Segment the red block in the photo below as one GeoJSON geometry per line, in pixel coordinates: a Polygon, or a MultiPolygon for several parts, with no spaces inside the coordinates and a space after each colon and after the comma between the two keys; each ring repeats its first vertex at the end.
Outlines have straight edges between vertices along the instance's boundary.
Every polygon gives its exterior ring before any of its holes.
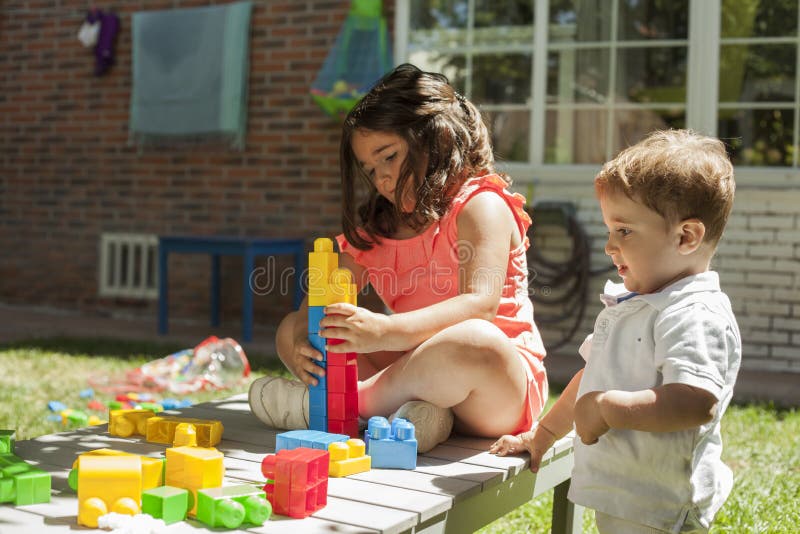
{"type": "Polygon", "coordinates": [[[301,447],[293,450],[282,450],[274,455],[267,455],[262,462],[262,473],[269,479],[274,480],[274,486],[270,484],[264,487],[267,498],[271,503],[276,514],[299,518],[306,517],[327,504],[327,486],[329,459],[329,452],[301,447]],[[273,486],[272,490],[268,492],[268,486],[273,486]]]}

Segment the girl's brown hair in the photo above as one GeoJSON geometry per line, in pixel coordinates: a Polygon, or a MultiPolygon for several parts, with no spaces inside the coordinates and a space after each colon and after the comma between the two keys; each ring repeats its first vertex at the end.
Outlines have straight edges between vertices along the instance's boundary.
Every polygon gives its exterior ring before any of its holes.
{"type": "Polygon", "coordinates": [[[456,92],[444,75],[423,71],[411,64],[402,64],[384,76],[349,113],[344,121],[340,149],[342,193],[342,224],[344,234],[350,245],[367,251],[383,237],[392,237],[401,223],[420,231],[444,214],[460,185],[469,177],[494,172],[494,160],[488,131],[476,107],[456,92]],[[357,160],[351,148],[352,136],[356,130],[393,133],[408,143],[408,154],[401,166],[393,204],[381,196],[357,160]],[[397,208],[402,205],[402,196],[409,186],[414,193],[416,204],[409,214],[397,208]],[[357,206],[357,181],[367,188],[366,199],[357,206]]]}

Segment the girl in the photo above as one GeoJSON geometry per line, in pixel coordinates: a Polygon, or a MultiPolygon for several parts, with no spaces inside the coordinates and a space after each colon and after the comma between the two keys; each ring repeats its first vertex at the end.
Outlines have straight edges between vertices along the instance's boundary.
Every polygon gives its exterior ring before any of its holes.
{"type": "MultiPolygon", "coordinates": [[[[477,436],[491,437],[528,430],[539,415],[547,395],[547,382],[542,360],[545,353],[528,296],[526,255],[529,218],[523,209],[524,199],[507,191],[509,179],[495,173],[489,135],[476,107],[453,89],[446,77],[404,64],[383,77],[345,118],[340,150],[343,197],[343,234],[337,237],[341,267],[350,268],[359,289],[369,282],[392,313],[387,315],[344,303],[326,307],[321,336],[345,340],[335,351],[359,353],[359,411],[362,419],[377,415],[408,418],[415,425],[420,452],[425,452],[448,437],[454,422],[456,431],[477,436]]],[[[281,428],[305,428],[307,424],[307,387],[325,372],[314,363],[323,357],[307,342],[307,306],[305,302],[297,312],[290,313],[279,325],[276,344],[280,359],[301,382],[265,377],[251,385],[250,402],[253,413],[268,425],[281,428]]]]}

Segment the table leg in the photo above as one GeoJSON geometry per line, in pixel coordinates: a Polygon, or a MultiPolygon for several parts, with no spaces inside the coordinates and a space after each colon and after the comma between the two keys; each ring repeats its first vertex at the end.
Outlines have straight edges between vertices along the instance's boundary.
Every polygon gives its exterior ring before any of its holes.
{"type": "Polygon", "coordinates": [[[252,338],[253,318],[253,291],[250,285],[251,281],[250,279],[254,268],[254,252],[248,247],[243,254],[243,287],[242,310],[242,341],[246,342],[250,342],[252,338]]]}
{"type": "Polygon", "coordinates": [[[306,263],[305,258],[305,248],[303,244],[295,251],[294,258],[295,275],[294,278],[295,286],[293,302],[293,306],[295,310],[299,309],[303,299],[303,291],[305,276],[305,267],[306,263]]]}
{"type": "Polygon", "coordinates": [[[163,245],[159,244],[159,256],[158,271],[159,283],[158,330],[159,335],[168,333],[168,252],[163,245]]]}
{"type": "Polygon", "coordinates": [[[211,254],[211,261],[210,300],[210,324],[214,327],[218,327],[220,323],[220,315],[219,311],[220,299],[220,254],[211,254]]]}
{"type": "Polygon", "coordinates": [[[552,528],[551,530],[553,534],[580,534],[582,531],[583,506],[576,505],[567,499],[570,484],[570,480],[568,479],[563,482],[554,488],[554,495],[552,513],[552,528]]]}

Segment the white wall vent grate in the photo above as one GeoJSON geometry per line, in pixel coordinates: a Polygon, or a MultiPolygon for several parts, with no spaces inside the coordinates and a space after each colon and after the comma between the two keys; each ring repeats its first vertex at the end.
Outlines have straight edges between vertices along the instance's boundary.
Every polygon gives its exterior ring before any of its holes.
{"type": "Polygon", "coordinates": [[[154,299],[158,297],[158,236],[149,234],[114,233],[103,233],[100,238],[99,293],[101,297],[122,297],[146,299],[154,299]]]}

